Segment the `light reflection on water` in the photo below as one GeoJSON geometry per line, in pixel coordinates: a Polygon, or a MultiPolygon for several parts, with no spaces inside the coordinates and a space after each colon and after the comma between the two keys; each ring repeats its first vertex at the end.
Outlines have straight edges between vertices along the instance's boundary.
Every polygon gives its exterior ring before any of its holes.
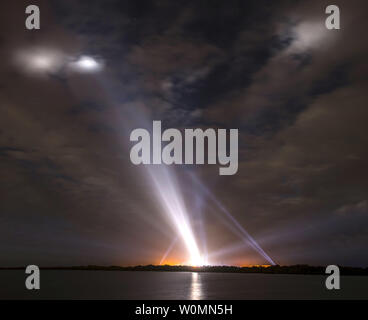
{"type": "Polygon", "coordinates": [[[190,298],[188,299],[195,300],[200,300],[202,297],[202,288],[201,277],[199,273],[193,272],[192,273],[191,281],[190,294],[190,298]]]}

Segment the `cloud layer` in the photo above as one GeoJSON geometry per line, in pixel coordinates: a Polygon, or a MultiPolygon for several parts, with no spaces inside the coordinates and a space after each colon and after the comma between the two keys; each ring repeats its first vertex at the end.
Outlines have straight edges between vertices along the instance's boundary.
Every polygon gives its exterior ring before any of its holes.
{"type": "MultiPolygon", "coordinates": [[[[219,177],[214,166],[176,167],[183,194],[192,210],[193,224],[197,229],[204,224],[208,249],[216,263],[241,264],[265,262],[224,225],[218,210],[199,192],[195,191],[186,171],[194,172],[260,244],[269,255],[280,264],[306,263],[321,264],[367,265],[366,246],[368,242],[367,225],[368,164],[367,89],[367,43],[362,36],[368,26],[364,14],[365,1],[337,1],[341,11],[341,30],[325,30],[325,3],[320,1],[296,2],[238,1],[161,1],[109,1],[41,2],[41,29],[35,32],[24,29],[26,1],[6,1],[8,15],[0,23],[0,139],[0,186],[1,190],[0,221],[0,265],[16,265],[34,263],[53,265],[159,263],[175,234],[169,223],[163,219],[160,207],[140,168],[129,162],[129,131],[147,120],[162,120],[165,126],[178,128],[201,127],[239,128],[240,168],[236,176],[219,177]],[[104,62],[104,68],[95,73],[71,72],[62,67],[69,57],[96,56],[104,62]],[[53,67],[35,70],[28,60],[39,51],[52,53],[53,67]],[[193,193],[199,197],[196,206],[193,201],[193,193]]],[[[185,262],[183,245],[178,240],[168,258],[170,262],[185,262]]]]}

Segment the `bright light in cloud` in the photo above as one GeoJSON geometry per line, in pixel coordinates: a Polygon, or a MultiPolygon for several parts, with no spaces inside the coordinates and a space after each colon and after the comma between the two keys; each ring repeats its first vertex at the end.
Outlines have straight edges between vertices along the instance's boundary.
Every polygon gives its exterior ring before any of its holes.
{"type": "Polygon", "coordinates": [[[88,56],[82,56],[77,60],[75,61],[70,64],[71,68],[75,71],[84,72],[95,72],[99,71],[103,68],[103,64],[102,61],[97,61],[94,57],[88,56]]]}
{"type": "Polygon", "coordinates": [[[31,47],[18,50],[14,55],[14,63],[24,72],[33,75],[47,75],[51,73],[55,73],[69,71],[84,73],[93,73],[102,70],[104,66],[103,60],[87,55],[83,55],[77,58],[72,56],[69,56],[61,51],[56,49],[37,47],[31,47]]]}
{"type": "Polygon", "coordinates": [[[323,23],[319,22],[304,22],[297,25],[294,30],[295,38],[289,50],[298,52],[303,51],[310,49],[316,48],[323,44],[329,37],[327,37],[328,31],[323,23]]]}
{"type": "Polygon", "coordinates": [[[31,74],[36,75],[40,75],[44,74],[53,73],[59,71],[62,67],[65,61],[65,57],[63,53],[57,50],[52,49],[40,48],[32,48],[28,49],[20,50],[15,53],[15,63],[24,71],[31,74]]]}
{"type": "Polygon", "coordinates": [[[43,70],[51,69],[54,63],[52,57],[50,56],[44,55],[34,56],[31,62],[34,68],[38,69],[43,70]]]}

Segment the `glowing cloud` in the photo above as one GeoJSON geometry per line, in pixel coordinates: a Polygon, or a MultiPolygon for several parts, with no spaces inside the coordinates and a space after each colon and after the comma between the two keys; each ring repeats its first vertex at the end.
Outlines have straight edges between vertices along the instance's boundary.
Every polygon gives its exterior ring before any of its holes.
{"type": "Polygon", "coordinates": [[[294,27],[293,31],[294,39],[287,51],[291,53],[297,52],[301,52],[312,49],[319,48],[332,38],[331,33],[329,34],[326,28],[323,23],[310,21],[308,22],[303,22],[294,27]]]}
{"type": "Polygon", "coordinates": [[[70,68],[75,71],[82,72],[96,72],[100,71],[103,67],[103,63],[93,57],[89,56],[81,56],[75,61],[70,64],[70,68]]]}
{"type": "Polygon", "coordinates": [[[41,76],[59,72],[70,71],[82,73],[94,73],[102,70],[104,66],[102,59],[98,59],[94,57],[86,55],[83,55],[77,58],[72,56],[67,55],[60,50],[40,47],[32,47],[19,50],[14,54],[14,62],[22,71],[31,75],[41,76]]]}
{"type": "Polygon", "coordinates": [[[25,72],[34,75],[39,75],[57,72],[60,70],[65,62],[65,58],[64,54],[60,51],[54,49],[40,48],[30,48],[21,50],[15,53],[15,62],[18,66],[21,69],[25,72]]]}

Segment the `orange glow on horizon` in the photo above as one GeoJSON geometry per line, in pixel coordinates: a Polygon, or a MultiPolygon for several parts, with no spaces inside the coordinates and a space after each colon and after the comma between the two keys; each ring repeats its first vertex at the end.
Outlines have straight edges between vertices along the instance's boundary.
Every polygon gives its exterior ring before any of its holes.
{"type": "Polygon", "coordinates": [[[259,267],[266,268],[271,267],[271,265],[261,264],[243,264],[245,265],[241,265],[241,267],[259,267]]]}
{"type": "MultiPolygon", "coordinates": [[[[162,266],[166,265],[171,266],[189,266],[197,268],[202,266],[203,265],[193,265],[188,262],[184,262],[178,259],[169,259],[167,260],[166,260],[162,263],[157,262],[156,265],[160,265],[162,266]]],[[[229,264],[229,266],[242,267],[247,267],[249,268],[254,267],[267,268],[272,266],[273,265],[265,264],[256,264],[246,263],[242,263],[240,264],[229,264]]],[[[203,266],[220,266],[224,264],[222,264],[204,264],[203,266]]]]}
{"type": "Polygon", "coordinates": [[[182,265],[184,264],[180,261],[176,259],[169,259],[167,260],[166,260],[162,263],[161,264],[158,262],[157,261],[157,265],[163,265],[161,266],[165,265],[174,266],[182,265]]]}

